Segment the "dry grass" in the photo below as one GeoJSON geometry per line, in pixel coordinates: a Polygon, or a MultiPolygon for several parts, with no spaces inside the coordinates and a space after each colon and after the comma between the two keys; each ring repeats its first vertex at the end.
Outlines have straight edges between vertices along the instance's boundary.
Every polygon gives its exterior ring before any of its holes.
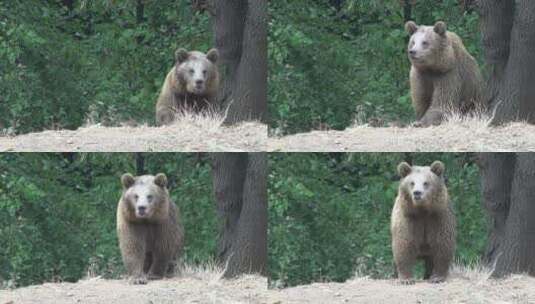
{"type": "Polygon", "coordinates": [[[524,275],[516,275],[500,280],[490,279],[491,270],[476,263],[466,266],[454,265],[451,270],[451,275],[445,283],[433,284],[418,279],[414,285],[400,285],[397,280],[374,280],[358,274],[352,279],[344,283],[316,283],[308,285],[294,287],[278,291],[278,299],[284,299],[284,303],[535,303],[535,279],[524,275]]]}
{"type": "MultiPolygon", "coordinates": [[[[452,264],[450,268],[449,279],[459,279],[468,280],[472,282],[481,283],[488,282],[486,281],[490,280],[494,269],[477,261],[472,262],[467,264],[458,261],[452,264]]],[[[357,268],[351,281],[356,280],[373,280],[367,275],[361,271],[357,268]]]]}
{"type": "Polygon", "coordinates": [[[187,277],[194,278],[208,282],[212,285],[221,281],[225,272],[225,268],[221,266],[214,262],[209,262],[202,265],[182,265],[177,272],[177,277],[187,277]]]}
{"type": "Polygon", "coordinates": [[[485,282],[489,281],[494,270],[494,269],[481,263],[479,261],[468,264],[454,263],[450,269],[450,277],[468,280],[477,284],[485,283],[485,282]]]}
{"type": "Polygon", "coordinates": [[[119,280],[105,280],[98,276],[86,278],[75,283],[48,283],[11,290],[0,290],[0,304],[11,303],[15,304],[22,303],[52,303],[56,304],[79,303],[114,303],[121,304],[174,303],[266,303],[267,293],[267,280],[259,276],[247,275],[231,280],[222,279],[223,269],[212,263],[200,266],[186,265],[182,267],[179,275],[169,279],[151,281],[145,285],[131,285],[127,279],[119,280]]]}
{"type": "Polygon", "coordinates": [[[501,280],[490,279],[490,270],[476,263],[468,266],[453,265],[448,281],[441,284],[432,284],[419,279],[414,285],[401,285],[395,280],[374,280],[367,277],[358,276],[344,283],[316,283],[284,289],[267,290],[267,279],[258,276],[250,275],[230,280],[222,278],[223,269],[213,264],[198,266],[185,265],[182,269],[181,274],[171,279],[151,281],[146,285],[130,285],[127,280],[105,280],[99,277],[85,279],[75,283],[48,283],[11,290],[0,290],[0,303],[59,303],[114,303],[121,304],[174,303],[264,303],[275,304],[336,303],[535,303],[535,278],[517,274],[501,280]]]}
{"type": "Polygon", "coordinates": [[[154,127],[145,125],[135,126],[126,124],[118,127],[105,127],[100,124],[88,125],[73,131],[69,130],[53,130],[16,136],[8,136],[0,137],[0,151],[59,152],[139,152],[143,151],[158,152],[213,152],[264,151],[267,138],[267,126],[254,121],[246,122],[233,126],[222,125],[226,117],[212,112],[197,114],[187,111],[178,114],[176,122],[170,126],[154,127]]]}
{"type": "Polygon", "coordinates": [[[203,129],[213,131],[218,129],[222,127],[225,120],[227,116],[227,112],[223,113],[220,113],[211,109],[198,113],[196,113],[192,110],[184,109],[186,110],[177,111],[175,114],[175,121],[173,125],[177,126],[179,128],[190,128],[193,126],[199,127],[203,129]]]}
{"type": "Polygon", "coordinates": [[[411,151],[418,152],[493,152],[512,151],[516,152],[535,151],[535,126],[524,123],[513,123],[497,127],[489,126],[490,118],[484,115],[463,116],[450,114],[441,125],[424,128],[412,127],[372,127],[368,124],[355,125],[343,131],[316,131],[276,138],[269,138],[268,143],[268,151],[321,152],[407,152],[411,151]]]}

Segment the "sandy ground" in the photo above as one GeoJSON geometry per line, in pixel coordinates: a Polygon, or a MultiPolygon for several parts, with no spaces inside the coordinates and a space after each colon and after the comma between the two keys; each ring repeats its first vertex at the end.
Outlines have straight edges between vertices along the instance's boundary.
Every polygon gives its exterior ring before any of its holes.
{"type": "Polygon", "coordinates": [[[146,285],[132,285],[124,280],[105,280],[98,278],[83,280],[76,283],[50,283],[11,290],[0,290],[0,304],[43,303],[115,303],[119,304],[182,303],[250,303],[278,304],[321,303],[450,303],[468,303],[472,304],[483,303],[535,303],[535,278],[516,275],[503,280],[495,280],[478,277],[452,277],[446,283],[434,284],[418,281],[413,285],[401,285],[394,280],[375,280],[364,278],[358,278],[342,283],[317,283],[284,289],[267,289],[267,279],[256,276],[246,276],[233,280],[223,280],[218,277],[190,276],[150,282],[146,285]]]}
{"type": "Polygon", "coordinates": [[[354,126],[342,131],[318,131],[281,137],[267,137],[268,131],[266,125],[255,122],[247,122],[231,127],[223,126],[221,117],[187,115],[172,126],[158,127],[140,126],[104,127],[98,124],[80,128],[73,131],[68,130],[50,131],[14,136],[0,136],[0,152],[173,152],[237,152],[241,151],[256,152],[260,151],[279,152],[508,152],[522,152],[535,151],[535,125],[516,123],[498,127],[488,127],[488,120],[477,118],[460,119],[454,117],[447,122],[439,126],[425,128],[403,127],[371,127],[367,125],[354,126]]]}
{"type": "Polygon", "coordinates": [[[535,278],[517,276],[498,281],[493,280],[475,281],[460,278],[452,279],[442,284],[432,284],[425,282],[418,282],[412,286],[401,285],[393,280],[379,280],[357,279],[342,283],[318,283],[286,289],[276,292],[272,297],[278,299],[282,303],[386,303],[468,303],[472,304],[483,303],[535,303],[535,278]]]}
{"type": "Polygon", "coordinates": [[[292,152],[499,152],[512,151],[516,152],[535,151],[535,125],[516,123],[500,127],[489,127],[485,121],[463,121],[459,122],[449,122],[439,126],[424,128],[407,127],[403,128],[394,127],[382,128],[377,128],[365,126],[358,126],[349,128],[344,131],[318,131],[281,137],[276,137],[268,139],[268,151],[273,152],[285,151],[292,152]]]}
{"type": "Polygon", "coordinates": [[[125,280],[107,280],[96,278],[80,281],[76,283],[49,283],[21,288],[10,291],[0,291],[0,304],[24,304],[28,303],[45,304],[89,303],[94,304],[152,304],[181,303],[267,303],[266,292],[267,279],[253,276],[246,276],[235,280],[225,280],[188,277],[153,281],[145,285],[133,285],[125,280]]]}
{"type": "Polygon", "coordinates": [[[135,127],[104,127],[97,125],[80,128],[74,131],[64,130],[33,133],[11,137],[7,136],[0,137],[0,152],[120,152],[235,152],[242,151],[253,152],[266,150],[267,132],[267,126],[259,123],[248,122],[232,127],[224,127],[217,124],[197,123],[178,123],[172,126],[158,127],[139,126],[135,127]]]}

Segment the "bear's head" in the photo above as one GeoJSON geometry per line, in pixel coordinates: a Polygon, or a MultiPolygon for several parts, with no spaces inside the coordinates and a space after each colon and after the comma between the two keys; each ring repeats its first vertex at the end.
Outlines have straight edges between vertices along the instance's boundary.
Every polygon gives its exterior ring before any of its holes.
{"type": "Polygon", "coordinates": [[[444,174],[445,168],[443,163],[439,161],[435,161],[429,166],[412,166],[405,162],[400,163],[397,169],[401,179],[402,177],[399,188],[400,194],[404,196],[406,201],[414,207],[434,208],[437,202],[442,203],[442,200],[438,199],[445,189],[444,174]]]}
{"type": "Polygon", "coordinates": [[[405,25],[406,32],[411,35],[408,46],[408,56],[413,66],[433,69],[434,67],[441,68],[445,61],[451,58],[453,50],[448,37],[447,27],[445,23],[441,21],[437,22],[434,26],[426,26],[422,25],[418,26],[414,21],[408,21],[405,25]]]}
{"type": "Polygon", "coordinates": [[[198,51],[188,51],[184,49],[178,49],[175,54],[176,66],[175,64],[176,77],[178,80],[185,88],[188,93],[200,96],[212,94],[217,90],[219,79],[217,64],[219,53],[217,49],[212,49],[205,54],[198,51]]]}
{"type": "Polygon", "coordinates": [[[160,173],[155,176],[151,175],[144,175],[135,177],[127,172],[121,178],[121,182],[123,186],[123,191],[122,200],[125,204],[125,210],[123,211],[129,220],[136,221],[159,221],[167,218],[169,207],[169,194],[167,188],[167,179],[165,174],[160,173]]]}

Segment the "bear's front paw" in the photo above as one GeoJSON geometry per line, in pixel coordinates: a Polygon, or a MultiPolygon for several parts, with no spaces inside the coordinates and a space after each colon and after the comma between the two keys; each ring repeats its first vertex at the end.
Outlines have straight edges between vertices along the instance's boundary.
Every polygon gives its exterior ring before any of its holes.
{"type": "Polygon", "coordinates": [[[163,276],[162,275],[150,273],[148,276],[148,279],[151,280],[159,280],[163,278],[163,276]]]}
{"type": "Polygon", "coordinates": [[[416,128],[420,128],[425,127],[424,123],[421,121],[417,121],[413,122],[410,126],[416,128]]]}
{"type": "Polygon", "coordinates": [[[431,279],[430,277],[429,282],[435,284],[445,282],[446,278],[443,276],[431,276],[431,279]]]}
{"type": "Polygon", "coordinates": [[[400,279],[399,282],[401,285],[411,285],[415,284],[415,281],[414,280],[410,278],[405,278],[407,279],[400,279]]]}
{"type": "Polygon", "coordinates": [[[136,276],[131,278],[130,281],[131,284],[138,285],[147,284],[148,281],[146,276],[136,276]]]}

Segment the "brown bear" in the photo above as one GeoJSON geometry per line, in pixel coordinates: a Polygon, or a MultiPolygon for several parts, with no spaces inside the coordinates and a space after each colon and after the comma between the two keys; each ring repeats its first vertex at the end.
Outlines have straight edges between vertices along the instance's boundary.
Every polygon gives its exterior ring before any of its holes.
{"type": "Polygon", "coordinates": [[[179,208],[171,201],[167,187],[167,179],[165,175],[160,173],[155,176],[147,175],[135,177],[126,172],[121,178],[123,190],[117,209],[117,232],[122,258],[128,273],[134,284],[146,284],[148,279],[159,279],[166,275],[173,275],[176,260],[182,252],[184,239],[184,231],[180,222],[179,208]]]}
{"type": "Polygon", "coordinates": [[[156,124],[161,125],[171,124],[175,119],[176,114],[188,110],[198,113],[207,109],[215,110],[217,97],[217,93],[219,86],[219,72],[216,64],[219,56],[217,49],[212,49],[205,54],[198,51],[191,51],[189,52],[184,49],[178,49],[175,54],[175,65],[167,75],[160,93],[156,106],[156,124]]]}
{"type": "Polygon", "coordinates": [[[428,279],[433,283],[443,282],[447,277],[450,264],[454,256],[456,244],[456,221],[443,176],[445,168],[443,162],[435,161],[429,166],[411,166],[405,162],[398,164],[398,170],[401,180],[392,213],[391,220],[392,249],[398,277],[403,284],[413,284],[412,270],[418,259],[423,259],[425,266],[424,279],[428,279]]]}
{"type": "Polygon", "coordinates": [[[419,26],[412,21],[408,21],[405,26],[406,31],[411,35],[408,47],[408,56],[412,66],[410,72],[410,81],[412,104],[416,114],[417,121],[414,126],[427,126],[440,124],[443,120],[446,113],[458,113],[462,115],[472,112],[476,109],[481,111],[485,110],[483,104],[483,80],[477,62],[466,50],[460,37],[456,34],[446,30],[446,23],[439,21],[433,26],[419,26]]]}

